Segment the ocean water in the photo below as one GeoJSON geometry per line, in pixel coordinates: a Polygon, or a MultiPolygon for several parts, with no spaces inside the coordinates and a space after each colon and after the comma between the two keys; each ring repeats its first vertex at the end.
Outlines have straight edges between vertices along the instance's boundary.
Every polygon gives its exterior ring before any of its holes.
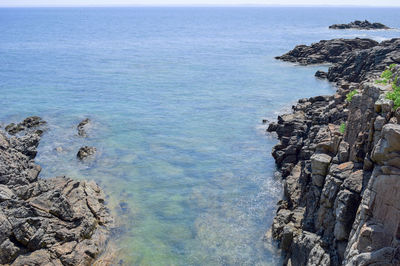
{"type": "Polygon", "coordinates": [[[399,9],[345,8],[262,8],[258,7],[224,8],[155,7],[151,8],[66,8],[0,9],[0,121],[4,124],[19,121],[28,115],[38,115],[48,121],[48,129],[39,147],[37,162],[44,167],[40,177],[46,178],[58,175],[95,179],[107,193],[107,201],[119,226],[113,234],[112,242],[117,252],[117,263],[124,265],[280,265],[280,255],[273,244],[262,242],[263,236],[270,226],[274,215],[276,201],[282,196],[281,181],[274,175],[275,167],[270,152],[277,139],[265,133],[262,119],[272,120],[285,111],[299,98],[334,93],[334,88],[328,83],[314,78],[315,71],[328,66],[301,67],[277,61],[273,58],[300,44],[339,37],[369,37],[379,40],[400,36],[400,31],[333,31],[326,29],[330,24],[347,22],[357,19],[367,19],[400,28],[399,9]],[[76,153],[81,145],[94,145],[98,150],[96,158],[83,163],[76,160],[76,153]],[[92,121],[87,138],[77,137],[76,125],[88,116],[92,121]]]}

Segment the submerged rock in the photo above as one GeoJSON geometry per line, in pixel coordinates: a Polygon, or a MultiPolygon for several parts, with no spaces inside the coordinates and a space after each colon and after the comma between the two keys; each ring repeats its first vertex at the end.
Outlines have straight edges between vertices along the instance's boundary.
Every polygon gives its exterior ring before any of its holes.
{"type": "Polygon", "coordinates": [[[103,250],[107,241],[112,220],[104,204],[105,198],[100,188],[92,181],[76,181],[66,177],[59,177],[47,179],[37,178],[42,168],[33,161],[40,138],[37,133],[28,133],[21,137],[8,138],[0,131],[0,264],[23,265],[91,265],[103,250]]]}
{"type": "Polygon", "coordinates": [[[85,129],[86,125],[90,123],[90,120],[91,119],[87,118],[83,120],[78,124],[77,128],[78,132],[78,135],[82,137],[86,137],[87,135],[87,133],[85,129]]]}
{"type": "Polygon", "coordinates": [[[372,23],[368,21],[367,20],[363,21],[356,20],[347,24],[334,24],[330,26],[329,25],[329,29],[349,29],[368,30],[386,29],[390,29],[389,27],[381,23],[376,23],[378,22],[372,23]]]}
{"type": "Polygon", "coordinates": [[[92,156],[96,153],[96,149],[97,148],[88,146],[84,146],[80,148],[77,154],[77,157],[81,160],[85,159],[90,156],[92,156]]]}

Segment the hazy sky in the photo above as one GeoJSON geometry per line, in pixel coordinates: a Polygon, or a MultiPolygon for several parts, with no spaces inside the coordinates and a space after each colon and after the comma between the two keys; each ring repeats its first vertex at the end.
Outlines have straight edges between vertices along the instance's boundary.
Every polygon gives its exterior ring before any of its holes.
{"type": "Polygon", "coordinates": [[[326,1],[320,0],[0,0],[0,6],[94,6],[129,5],[343,5],[374,6],[396,6],[400,7],[400,0],[324,0],[326,1]]]}

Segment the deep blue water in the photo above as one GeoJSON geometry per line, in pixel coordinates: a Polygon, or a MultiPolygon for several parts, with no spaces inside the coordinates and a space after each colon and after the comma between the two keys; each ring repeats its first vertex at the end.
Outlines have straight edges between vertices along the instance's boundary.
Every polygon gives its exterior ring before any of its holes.
{"type": "Polygon", "coordinates": [[[96,180],[108,194],[108,202],[121,228],[113,241],[123,265],[279,265],[279,256],[273,245],[263,243],[262,236],[271,225],[276,202],[281,196],[281,182],[274,177],[275,166],[269,152],[277,140],[265,133],[265,128],[261,123],[263,117],[272,120],[299,98],[334,92],[327,82],[314,79],[314,72],[327,66],[301,67],[272,59],[299,44],[340,37],[370,37],[379,40],[399,36],[400,31],[332,31],[327,28],[330,24],[347,22],[357,19],[367,19],[400,28],[399,9],[311,8],[244,8],[80,8],[0,9],[0,119],[4,124],[21,120],[28,115],[39,115],[48,121],[48,130],[40,144],[37,162],[44,167],[42,178],[64,174],[76,178],[90,178],[96,180]],[[84,163],[78,162],[74,156],[81,145],[94,145],[99,151],[94,160],[84,163]],[[93,122],[86,140],[76,135],[76,123],[88,116],[93,122]],[[56,147],[62,147],[63,152],[56,152],[56,147]]]}

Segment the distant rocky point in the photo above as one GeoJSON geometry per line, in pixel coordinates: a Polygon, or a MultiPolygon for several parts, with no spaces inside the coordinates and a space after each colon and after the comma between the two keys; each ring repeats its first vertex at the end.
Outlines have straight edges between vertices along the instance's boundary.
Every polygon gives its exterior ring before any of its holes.
{"type": "Polygon", "coordinates": [[[334,24],[330,26],[329,25],[329,29],[349,29],[368,30],[386,29],[390,29],[389,27],[381,23],[376,23],[378,22],[372,23],[368,21],[367,20],[363,21],[356,20],[356,21],[348,23],[349,24],[334,24]]]}
{"type": "Polygon", "coordinates": [[[378,42],[370,39],[360,38],[353,39],[344,39],[322,40],[320,42],[311,44],[310,46],[304,45],[298,45],[292,50],[283,55],[274,58],[284,61],[296,63],[303,65],[317,64],[334,63],[343,62],[347,57],[350,53],[359,51],[375,47],[380,44],[378,42]]]}

